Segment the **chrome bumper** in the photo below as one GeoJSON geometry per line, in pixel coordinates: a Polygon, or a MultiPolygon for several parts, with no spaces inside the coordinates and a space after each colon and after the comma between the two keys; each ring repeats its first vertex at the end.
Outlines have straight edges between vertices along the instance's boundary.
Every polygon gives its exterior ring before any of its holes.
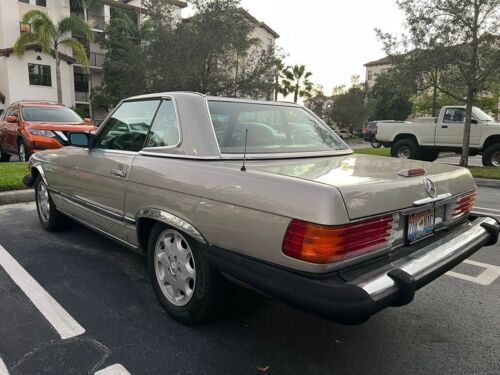
{"type": "MultiPolygon", "coordinates": [[[[388,296],[400,292],[402,288],[410,286],[413,290],[407,291],[412,300],[414,291],[427,283],[426,278],[433,278],[438,277],[432,272],[441,274],[445,272],[444,268],[451,268],[456,263],[462,261],[464,256],[468,257],[470,251],[474,252],[481,247],[496,243],[498,238],[499,224],[495,219],[488,217],[480,217],[462,226],[436,241],[408,255],[393,262],[382,272],[355,280],[350,282],[366,291],[374,301],[380,300],[388,296]]],[[[401,301],[401,305],[406,303],[409,301],[401,301]]]]}

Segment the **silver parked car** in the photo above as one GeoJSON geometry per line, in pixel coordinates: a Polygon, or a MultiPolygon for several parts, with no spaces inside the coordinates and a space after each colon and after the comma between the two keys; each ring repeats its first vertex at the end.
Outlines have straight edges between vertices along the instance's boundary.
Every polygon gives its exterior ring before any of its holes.
{"type": "Polygon", "coordinates": [[[69,140],[74,147],[37,153],[30,158],[31,171],[24,183],[35,186],[38,215],[42,226],[48,230],[60,229],[69,217],[147,256],[152,283],[159,300],[172,316],[185,323],[199,323],[211,315],[221,303],[223,285],[229,280],[257,289],[290,305],[319,316],[344,323],[361,323],[386,306],[400,306],[412,301],[415,291],[444,273],[481,248],[497,241],[499,225],[493,218],[469,216],[476,194],[475,182],[467,169],[425,162],[355,154],[333,131],[311,112],[299,105],[212,97],[194,93],[161,93],[130,98],[122,101],[95,133],[70,133],[69,140]]]}

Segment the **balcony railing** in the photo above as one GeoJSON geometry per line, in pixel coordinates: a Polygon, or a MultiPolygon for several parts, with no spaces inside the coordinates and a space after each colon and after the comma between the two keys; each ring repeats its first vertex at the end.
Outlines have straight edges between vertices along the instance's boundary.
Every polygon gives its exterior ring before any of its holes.
{"type": "Polygon", "coordinates": [[[75,91],[75,101],[77,102],[81,102],[85,103],[89,102],[89,96],[88,92],[83,92],[75,91]]]}
{"type": "MultiPolygon", "coordinates": [[[[89,65],[92,67],[97,67],[102,68],[104,64],[105,58],[105,54],[102,53],[90,52],[90,55],[88,56],[89,60],[89,65]]],[[[82,63],[77,57],[76,62],[78,64],[82,64],[82,63]]]]}

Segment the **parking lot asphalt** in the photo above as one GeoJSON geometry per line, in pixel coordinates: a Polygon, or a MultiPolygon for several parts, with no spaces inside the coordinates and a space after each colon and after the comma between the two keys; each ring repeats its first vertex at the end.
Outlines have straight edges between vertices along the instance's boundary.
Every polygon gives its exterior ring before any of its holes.
{"type": "MultiPolygon", "coordinates": [[[[455,276],[444,275],[417,293],[414,301],[409,306],[386,309],[361,326],[344,326],[309,316],[259,294],[235,287],[225,306],[221,317],[203,326],[187,327],[176,322],[167,315],[157,301],[149,282],[144,258],[77,224],[73,224],[69,230],[57,233],[47,233],[38,225],[34,203],[0,206],[0,245],[8,254],[0,257],[2,263],[9,256],[16,260],[7,269],[0,267],[0,375],[7,370],[11,374],[92,374],[101,369],[101,374],[328,374],[500,374],[500,278],[495,278],[488,286],[476,282],[485,270],[490,269],[500,275],[500,245],[482,249],[471,258],[475,263],[464,263],[454,268],[455,276]],[[43,312],[57,311],[56,303],[86,332],[64,339],[43,312]],[[41,288],[27,293],[19,283],[19,269],[25,270],[41,288]],[[38,305],[53,297],[54,303],[44,305],[49,311],[38,305]]],[[[480,188],[477,206],[489,209],[491,214],[500,214],[499,189],[480,188]]]]}

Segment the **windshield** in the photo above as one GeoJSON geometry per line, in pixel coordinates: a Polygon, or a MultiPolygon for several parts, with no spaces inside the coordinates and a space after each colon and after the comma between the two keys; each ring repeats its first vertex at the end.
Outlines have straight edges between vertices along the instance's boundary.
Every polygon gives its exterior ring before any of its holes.
{"type": "Polygon", "coordinates": [[[53,107],[31,106],[23,106],[22,109],[23,117],[25,121],[47,122],[56,123],[82,123],[83,121],[81,117],[72,110],[66,107],[53,107]]]}
{"type": "Polygon", "coordinates": [[[490,116],[480,109],[476,107],[474,107],[474,115],[481,121],[494,121],[494,119],[490,116]]]}
{"type": "Polygon", "coordinates": [[[244,152],[246,130],[248,130],[247,145],[247,153],[253,154],[268,153],[313,152],[345,150],[349,150],[348,146],[327,126],[318,120],[302,108],[297,107],[267,104],[262,104],[216,101],[209,101],[209,108],[217,140],[222,153],[236,153],[240,154],[244,152]]]}

